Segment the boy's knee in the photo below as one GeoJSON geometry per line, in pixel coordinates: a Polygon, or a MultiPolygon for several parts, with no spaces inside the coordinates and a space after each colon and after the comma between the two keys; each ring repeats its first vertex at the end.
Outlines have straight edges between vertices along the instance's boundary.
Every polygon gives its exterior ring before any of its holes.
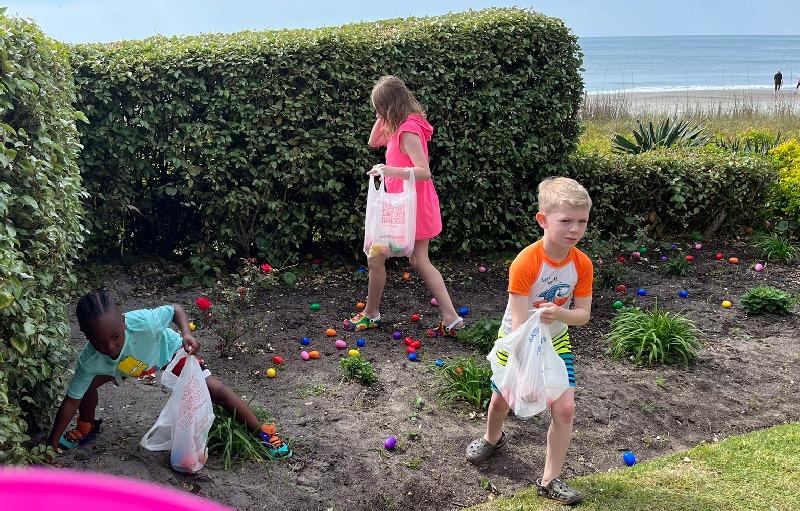
{"type": "Polygon", "coordinates": [[[553,421],[559,424],[568,424],[573,421],[575,414],[575,404],[574,399],[561,399],[554,403],[551,409],[551,414],[553,421]]]}
{"type": "Polygon", "coordinates": [[[368,258],[368,267],[370,271],[380,269],[384,267],[386,258],[380,255],[376,255],[368,258]]]}

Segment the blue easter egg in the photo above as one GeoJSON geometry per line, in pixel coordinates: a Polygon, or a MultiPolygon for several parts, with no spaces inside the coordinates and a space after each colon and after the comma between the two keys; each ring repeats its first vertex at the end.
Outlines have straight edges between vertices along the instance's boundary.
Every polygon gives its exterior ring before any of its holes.
{"type": "Polygon", "coordinates": [[[416,361],[417,359],[417,354],[416,352],[412,352],[407,355],[409,360],[412,361],[416,361]]]}
{"type": "Polygon", "coordinates": [[[637,461],[636,457],[634,453],[630,451],[626,451],[623,455],[623,459],[624,463],[628,466],[633,466],[636,462],[637,461]]]}
{"type": "Polygon", "coordinates": [[[303,337],[300,341],[301,344],[305,345],[309,345],[311,341],[311,339],[307,337],[303,337]]]}
{"type": "Polygon", "coordinates": [[[689,292],[686,290],[680,290],[678,293],[679,297],[682,298],[686,298],[689,296],[689,292]]]}
{"type": "Polygon", "coordinates": [[[361,338],[358,338],[360,339],[357,339],[356,343],[358,347],[363,347],[367,344],[366,343],[365,339],[361,338]]]}
{"type": "Polygon", "coordinates": [[[470,310],[469,307],[465,306],[461,306],[458,311],[458,315],[462,317],[468,316],[470,314],[470,310]]]}
{"type": "Polygon", "coordinates": [[[647,294],[647,290],[643,288],[639,288],[638,290],[637,288],[637,295],[642,296],[646,296],[647,294]]]}
{"type": "Polygon", "coordinates": [[[367,270],[364,266],[360,266],[357,271],[357,272],[363,274],[364,272],[365,274],[367,270]]]}
{"type": "Polygon", "coordinates": [[[444,361],[441,359],[437,359],[435,362],[436,367],[443,367],[444,365],[444,361]]]}

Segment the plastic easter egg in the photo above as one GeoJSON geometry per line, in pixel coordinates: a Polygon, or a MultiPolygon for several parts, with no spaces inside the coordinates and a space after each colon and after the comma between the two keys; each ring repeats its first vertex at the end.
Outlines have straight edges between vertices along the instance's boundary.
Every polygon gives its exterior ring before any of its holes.
{"type": "Polygon", "coordinates": [[[356,357],[360,356],[360,354],[359,350],[355,349],[350,349],[348,352],[349,357],[356,357]]]}
{"type": "Polygon", "coordinates": [[[458,311],[458,315],[462,317],[468,316],[470,313],[470,308],[466,306],[461,306],[458,311]]]}
{"type": "Polygon", "coordinates": [[[631,257],[634,259],[638,259],[641,257],[641,253],[639,251],[635,251],[631,253],[631,257]]]}
{"type": "Polygon", "coordinates": [[[444,365],[444,361],[441,359],[437,359],[435,362],[435,366],[438,367],[443,367],[444,365]]]}
{"type": "Polygon", "coordinates": [[[313,303],[310,305],[310,309],[313,311],[318,311],[321,309],[321,305],[318,303],[313,303]]]}
{"type": "Polygon", "coordinates": [[[638,251],[639,251],[641,255],[645,255],[647,253],[648,249],[645,247],[640,247],[638,251]]]}
{"type": "Polygon", "coordinates": [[[356,343],[358,347],[364,347],[366,344],[366,340],[362,338],[358,338],[360,339],[357,339],[356,343]]]}
{"type": "Polygon", "coordinates": [[[418,357],[417,353],[415,352],[410,352],[412,353],[408,353],[407,358],[411,361],[416,361],[418,357]]]}
{"type": "Polygon", "coordinates": [[[406,347],[406,351],[408,354],[413,353],[415,353],[417,348],[413,347],[413,345],[410,345],[406,347]]]}
{"type": "Polygon", "coordinates": [[[765,266],[761,263],[756,263],[754,266],[754,270],[758,272],[760,272],[764,270],[765,266]]]}
{"type": "Polygon", "coordinates": [[[284,361],[283,357],[278,355],[276,355],[272,357],[273,364],[274,363],[279,365],[283,363],[284,361]]]}
{"type": "Polygon", "coordinates": [[[634,453],[630,451],[626,451],[623,455],[623,459],[624,463],[628,466],[632,466],[637,462],[636,457],[634,453]]]}
{"type": "Polygon", "coordinates": [[[623,301],[617,300],[612,305],[613,308],[616,309],[621,309],[624,305],[623,301]]]}
{"type": "Polygon", "coordinates": [[[737,257],[730,257],[727,261],[731,264],[738,265],[740,261],[737,257]]]}
{"type": "Polygon", "coordinates": [[[384,448],[388,450],[392,450],[396,448],[397,442],[397,438],[394,436],[389,436],[384,442],[384,448]]]}
{"type": "Polygon", "coordinates": [[[661,257],[660,255],[660,261],[663,262],[664,262],[668,261],[668,257],[666,255],[662,255],[661,257]]]}
{"type": "Polygon", "coordinates": [[[311,341],[311,339],[307,337],[303,337],[300,341],[301,344],[304,345],[309,345],[311,341]]]}
{"type": "Polygon", "coordinates": [[[266,376],[270,378],[272,378],[276,377],[277,373],[275,369],[273,368],[268,368],[266,372],[266,376]]]}
{"type": "Polygon", "coordinates": [[[365,303],[361,302],[358,302],[356,305],[356,309],[359,310],[363,310],[365,307],[365,303]]]}
{"type": "Polygon", "coordinates": [[[419,322],[421,318],[419,314],[415,313],[413,314],[412,314],[410,318],[412,322],[419,322]]]}
{"type": "Polygon", "coordinates": [[[727,309],[732,307],[732,303],[728,300],[724,300],[721,304],[723,308],[725,308],[727,309]]]}
{"type": "Polygon", "coordinates": [[[406,346],[410,346],[414,341],[414,339],[409,336],[406,336],[403,341],[406,346]]]}
{"type": "Polygon", "coordinates": [[[639,288],[638,290],[637,288],[637,295],[640,296],[645,296],[648,294],[647,290],[643,288],[639,288]]]}
{"type": "Polygon", "coordinates": [[[617,262],[621,264],[625,264],[626,263],[626,259],[623,257],[621,256],[617,258],[617,262]]]}
{"type": "Polygon", "coordinates": [[[310,356],[308,352],[304,350],[305,351],[301,351],[300,356],[302,360],[309,360],[310,356]]]}
{"type": "Polygon", "coordinates": [[[439,306],[438,301],[434,298],[433,297],[430,301],[431,306],[433,307],[437,307],[439,306]]]}
{"type": "Polygon", "coordinates": [[[455,373],[459,376],[463,375],[464,371],[465,370],[461,367],[456,367],[455,369],[455,373]]]}
{"type": "Polygon", "coordinates": [[[325,332],[328,337],[332,337],[336,336],[337,333],[335,329],[331,328],[327,328],[325,332]]]}
{"type": "Polygon", "coordinates": [[[688,262],[694,262],[695,259],[693,255],[687,255],[686,257],[685,255],[685,260],[688,262]]]}
{"type": "Polygon", "coordinates": [[[717,260],[721,260],[724,258],[724,254],[721,252],[717,252],[715,255],[715,259],[717,260]]]}
{"type": "Polygon", "coordinates": [[[405,271],[402,275],[403,280],[406,281],[410,280],[411,277],[410,273],[406,272],[405,271]]]}
{"type": "Polygon", "coordinates": [[[195,331],[196,329],[196,324],[194,322],[190,322],[189,325],[190,332],[191,331],[195,331]]]}
{"type": "Polygon", "coordinates": [[[393,339],[395,340],[399,340],[403,338],[403,336],[402,332],[398,331],[395,331],[392,335],[393,339]]]}
{"type": "Polygon", "coordinates": [[[421,347],[421,342],[418,340],[414,340],[410,346],[416,350],[420,349],[421,347]]]}
{"type": "Polygon", "coordinates": [[[701,250],[703,245],[702,244],[702,243],[697,242],[699,243],[695,243],[694,248],[697,250],[701,250]]]}
{"type": "Polygon", "coordinates": [[[678,248],[678,247],[677,243],[672,243],[671,245],[671,249],[674,250],[678,248]]]}
{"type": "Polygon", "coordinates": [[[480,266],[479,265],[478,270],[480,273],[484,273],[486,272],[486,268],[484,266],[480,266]]]}
{"type": "Polygon", "coordinates": [[[363,274],[367,272],[367,270],[364,266],[360,266],[357,270],[358,273],[363,274]]]}
{"type": "Polygon", "coordinates": [[[347,343],[342,339],[337,339],[335,342],[335,347],[338,349],[343,349],[347,347],[347,343]]]}
{"type": "Polygon", "coordinates": [[[620,284],[615,287],[615,291],[619,293],[624,294],[627,292],[627,288],[624,284],[620,284]]]}
{"type": "Polygon", "coordinates": [[[320,354],[319,351],[314,350],[309,352],[309,357],[312,359],[318,359],[320,358],[320,354]]]}
{"type": "Polygon", "coordinates": [[[689,292],[686,290],[680,290],[678,293],[679,297],[682,298],[686,298],[689,296],[689,292]]]}

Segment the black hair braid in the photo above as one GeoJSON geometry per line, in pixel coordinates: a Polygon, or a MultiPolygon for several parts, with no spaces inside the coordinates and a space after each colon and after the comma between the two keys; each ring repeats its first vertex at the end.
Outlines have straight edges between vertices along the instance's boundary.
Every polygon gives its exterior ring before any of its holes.
{"type": "Polygon", "coordinates": [[[117,306],[115,299],[110,292],[104,289],[95,290],[83,296],[78,302],[76,309],[77,318],[80,323],[84,323],[88,320],[94,319],[114,310],[117,306]]]}

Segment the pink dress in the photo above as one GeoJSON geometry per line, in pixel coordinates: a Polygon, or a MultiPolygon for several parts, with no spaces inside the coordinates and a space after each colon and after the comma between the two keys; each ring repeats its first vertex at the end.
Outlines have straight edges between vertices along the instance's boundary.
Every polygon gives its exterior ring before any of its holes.
{"type": "MultiPolygon", "coordinates": [[[[421,181],[416,181],[417,203],[416,226],[415,240],[431,239],[442,232],[442,225],[439,201],[432,179],[421,181]]],[[[419,136],[426,158],[428,154],[427,142],[431,139],[433,128],[423,116],[416,114],[412,114],[399,126],[397,130],[387,141],[386,158],[386,165],[393,167],[413,167],[414,165],[410,157],[400,149],[400,137],[403,132],[413,133],[419,136]]],[[[397,193],[402,192],[403,178],[387,177],[386,182],[386,188],[388,193],[397,193]]]]}

